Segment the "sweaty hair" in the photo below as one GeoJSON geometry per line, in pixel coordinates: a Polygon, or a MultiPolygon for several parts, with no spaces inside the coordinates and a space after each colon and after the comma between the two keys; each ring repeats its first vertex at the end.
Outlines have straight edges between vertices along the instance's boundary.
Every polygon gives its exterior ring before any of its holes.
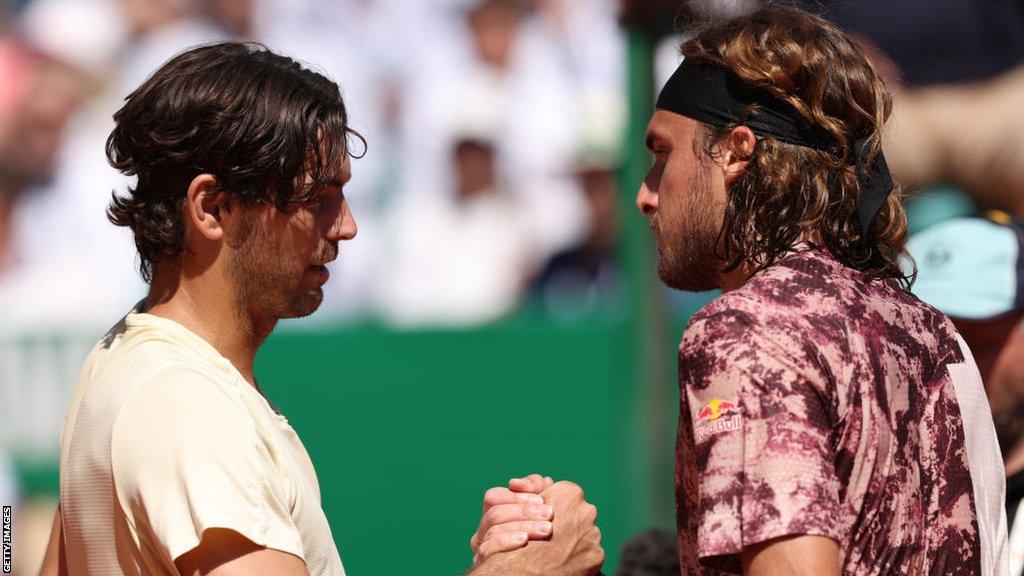
{"type": "Polygon", "coordinates": [[[190,182],[201,173],[215,176],[218,191],[246,206],[272,204],[282,211],[293,211],[313,199],[318,189],[339,176],[345,158],[350,155],[349,136],[365,144],[361,136],[348,126],[348,114],[338,86],[326,77],[302,67],[299,63],[256,44],[221,43],[195,48],[173,58],[126,98],[124,106],[114,115],[116,126],[106,141],[106,153],[111,166],[138,180],[124,197],[115,193],[106,213],[113,224],[132,229],[144,280],[151,282],[156,262],[176,258],[184,251],[185,233],[183,218],[184,203],[190,182]]]}
{"type": "MultiPolygon", "coordinates": [[[[805,119],[827,130],[839,145],[837,151],[824,151],[784,143],[770,137],[759,137],[746,169],[729,187],[727,207],[718,245],[724,248],[728,271],[746,262],[759,269],[771,265],[803,238],[813,237],[846,266],[869,273],[873,277],[894,279],[908,289],[913,279],[900,268],[908,227],[898,184],[875,219],[866,238],[860,228],[857,209],[860,190],[856,165],[848,160],[854,153],[854,141],[869,138],[869,163],[881,151],[882,129],[892,109],[892,98],[884,84],[850,38],[831,23],[794,7],[770,4],[747,15],[706,25],[681,47],[687,61],[727,67],[745,82],[764,88],[790,105],[805,119]]],[[[707,159],[721,151],[719,145],[736,125],[717,128],[704,124],[697,152],[707,159]]]]}

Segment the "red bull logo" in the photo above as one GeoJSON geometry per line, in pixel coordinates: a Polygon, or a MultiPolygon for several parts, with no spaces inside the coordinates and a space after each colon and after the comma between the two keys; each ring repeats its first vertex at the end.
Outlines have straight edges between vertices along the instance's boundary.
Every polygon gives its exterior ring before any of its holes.
{"type": "Polygon", "coordinates": [[[726,415],[730,414],[737,407],[734,403],[715,398],[702,409],[698,415],[699,420],[706,420],[715,421],[726,415]]]}
{"type": "Polygon", "coordinates": [[[715,398],[698,412],[698,424],[695,428],[695,440],[698,444],[714,434],[731,431],[739,430],[741,426],[741,417],[735,403],[715,398]]]}

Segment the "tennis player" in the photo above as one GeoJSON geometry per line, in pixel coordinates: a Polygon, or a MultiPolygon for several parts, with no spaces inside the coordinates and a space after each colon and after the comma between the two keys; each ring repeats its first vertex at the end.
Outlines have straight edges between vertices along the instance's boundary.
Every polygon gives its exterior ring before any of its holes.
{"type": "Polygon", "coordinates": [[[901,267],[907,221],[879,145],[892,100],[881,80],[847,36],[823,20],[793,8],[773,4],[745,16],[709,26],[683,45],[684,60],[661,93],[646,136],[654,161],[636,201],[657,235],[661,280],[675,288],[694,291],[720,289],[725,293],[693,316],[678,353],[681,402],[676,460],[678,533],[683,574],[812,575],[1004,575],[1007,571],[1003,468],[988,404],[972,354],[948,318],[908,293],[911,280],[901,267]]]}
{"type": "Polygon", "coordinates": [[[636,202],[657,235],[660,278],[671,287],[693,291],[720,289],[724,293],[691,318],[678,353],[681,400],[676,459],[676,508],[681,570],[684,575],[729,573],[756,576],[1006,575],[1008,571],[1004,474],[991,415],[975,359],[950,320],[909,293],[911,279],[901,266],[906,232],[906,215],[879,146],[892,101],[883,83],[847,36],[825,21],[794,8],[771,3],[747,15],[709,25],[681,47],[685,59],[660,93],[646,136],[654,161],[636,202]]]}

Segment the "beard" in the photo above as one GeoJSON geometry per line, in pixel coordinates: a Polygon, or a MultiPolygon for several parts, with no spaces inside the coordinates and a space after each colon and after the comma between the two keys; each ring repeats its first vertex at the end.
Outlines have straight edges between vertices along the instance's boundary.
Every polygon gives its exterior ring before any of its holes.
{"type": "Polygon", "coordinates": [[[721,288],[722,261],[718,256],[718,243],[722,220],[716,209],[711,189],[704,172],[694,176],[693,189],[689,204],[682,212],[683,216],[679,221],[662,224],[657,213],[651,218],[651,226],[657,231],[661,241],[659,250],[658,273],[661,280],[670,287],[683,291],[700,292],[721,288]]]}
{"type": "MultiPolygon", "coordinates": [[[[236,297],[240,310],[247,310],[251,316],[259,321],[274,322],[280,319],[308,316],[318,309],[323,299],[322,286],[312,288],[303,285],[305,273],[310,262],[298,257],[289,258],[287,252],[270,241],[270,234],[256,229],[259,225],[252,221],[240,236],[240,242],[229,258],[228,269],[234,284],[236,297]]],[[[328,242],[311,260],[317,263],[333,260],[337,255],[338,245],[328,242]]]]}

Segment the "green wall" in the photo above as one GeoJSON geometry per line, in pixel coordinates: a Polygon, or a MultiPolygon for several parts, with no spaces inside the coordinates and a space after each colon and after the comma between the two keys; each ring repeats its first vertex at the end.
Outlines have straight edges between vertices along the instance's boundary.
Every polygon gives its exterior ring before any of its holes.
{"type": "Polygon", "coordinates": [[[258,357],[259,382],[302,437],[318,471],[324,503],[348,571],[353,574],[403,575],[418,571],[431,574],[458,574],[470,564],[468,541],[479,519],[482,494],[486,488],[534,471],[579,483],[596,506],[609,555],[606,573],[615,563],[622,540],[643,527],[631,520],[644,499],[631,480],[639,474],[624,464],[633,461],[629,446],[638,433],[620,413],[620,396],[632,394],[627,358],[620,352],[629,346],[629,332],[619,323],[597,321],[571,326],[519,321],[465,332],[393,332],[375,328],[351,329],[316,334],[284,333],[273,336],[258,357]]]}

